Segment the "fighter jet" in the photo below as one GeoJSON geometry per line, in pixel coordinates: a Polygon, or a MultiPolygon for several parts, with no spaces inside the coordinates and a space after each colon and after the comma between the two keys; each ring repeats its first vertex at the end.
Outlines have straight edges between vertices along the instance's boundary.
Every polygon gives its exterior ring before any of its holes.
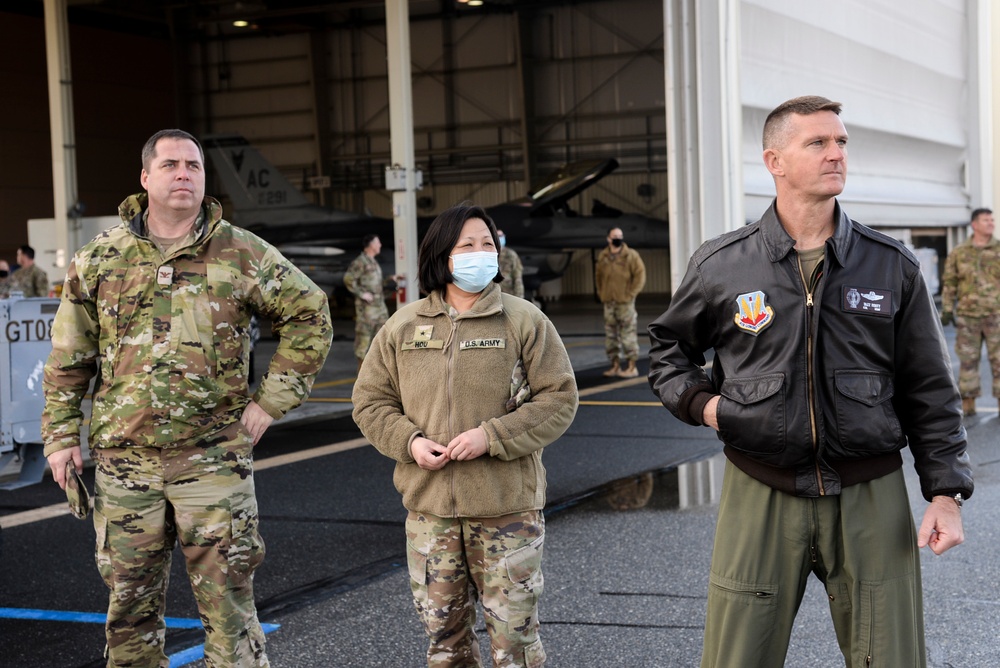
{"type": "MultiPolygon", "coordinates": [[[[314,205],[300,192],[243,137],[235,134],[205,136],[202,144],[232,206],[226,218],[274,244],[327,291],[342,287],[342,278],[348,264],[360,250],[363,236],[376,233],[385,242],[393,237],[393,220],[314,205]]],[[[622,228],[630,246],[638,248],[666,248],[668,244],[668,222],[638,214],[624,213],[596,201],[591,215],[581,215],[569,208],[569,200],[618,167],[616,159],[569,163],[539,183],[523,198],[485,209],[507,236],[507,243],[519,253],[523,262],[525,287],[529,294],[545,281],[560,277],[567,270],[574,250],[605,247],[609,228],[622,228]]],[[[422,235],[434,218],[429,217],[418,220],[418,235],[422,235]]],[[[390,254],[383,254],[384,274],[393,274],[390,254]]]]}

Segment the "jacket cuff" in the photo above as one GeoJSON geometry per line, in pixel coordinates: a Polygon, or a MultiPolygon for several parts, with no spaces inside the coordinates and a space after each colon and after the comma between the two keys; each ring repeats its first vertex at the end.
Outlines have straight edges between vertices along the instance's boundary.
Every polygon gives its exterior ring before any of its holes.
{"type": "Polygon", "coordinates": [[[256,396],[253,400],[270,416],[275,420],[281,419],[285,413],[273,405],[264,398],[260,396],[256,396]]]}
{"type": "Polygon", "coordinates": [[[700,426],[704,425],[703,414],[706,405],[712,397],[716,395],[713,387],[707,384],[703,384],[694,387],[685,392],[681,397],[678,407],[678,416],[684,421],[689,424],[700,426]]]}

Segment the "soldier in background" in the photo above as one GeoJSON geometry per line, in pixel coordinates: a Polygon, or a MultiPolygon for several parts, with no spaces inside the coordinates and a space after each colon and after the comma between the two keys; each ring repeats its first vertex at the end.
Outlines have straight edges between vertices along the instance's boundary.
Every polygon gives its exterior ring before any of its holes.
{"type": "Polygon", "coordinates": [[[609,230],[607,247],[598,256],[595,269],[595,281],[599,299],[603,303],[607,353],[612,365],[603,375],[630,378],[637,376],[636,362],[639,352],[637,333],[637,314],[634,301],[645,285],[645,267],[640,255],[624,243],[622,230],[616,227],[609,230]],[[628,365],[622,369],[621,364],[624,358],[628,365]]]}
{"type": "Polygon", "coordinates": [[[501,249],[499,253],[499,269],[504,278],[500,286],[502,292],[522,298],[525,296],[523,281],[523,265],[517,253],[512,249],[506,246],[506,239],[504,231],[497,229],[501,249]]]}
{"type": "MultiPolygon", "coordinates": [[[[387,281],[383,279],[380,265],[375,258],[379,255],[382,245],[378,235],[370,234],[363,237],[363,250],[355,260],[350,264],[344,277],[345,286],[355,297],[356,326],[355,333],[354,352],[359,370],[375,335],[389,317],[383,291],[387,281]]],[[[387,280],[398,281],[398,276],[394,275],[387,280]]]]}
{"type": "Polygon", "coordinates": [[[944,325],[954,323],[956,327],[956,352],[960,362],[959,385],[964,414],[968,416],[975,415],[975,400],[981,394],[980,365],[982,346],[985,342],[992,373],[992,394],[1000,400],[1000,241],[993,237],[994,219],[991,209],[979,208],[972,212],[971,221],[972,237],[953,249],[947,258],[943,278],[941,319],[944,325]]]}
{"type": "Polygon", "coordinates": [[[327,295],[273,247],[256,236],[223,220],[219,202],[205,195],[204,152],[194,136],[177,129],[154,133],[142,149],[141,193],[129,197],[118,207],[123,223],[104,232],[79,249],[69,267],[59,309],[52,325],[52,350],[44,370],[45,408],[41,419],[46,454],[55,482],[65,489],[67,472],[82,472],[80,432],[83,421],[81,403],[96,375],[89,443],[96,466],[94,506],[98,570],[111,592],[105,628],[108,666],[166,666],[164,610],[171,556],[179,541],[205,631],[205,664],[213,667],[266,668],[265,638],[253,602],[253,573],[264,557],[253,477],[253,449],[270,424],[306,399],[333,339],[327,295]],[[267,372],[253,394],[248,389],[247,375],[250,317],[255,313],[268,317],[280,340],[267,372]]]}
{"type": "Polygon", "coordinates": [[[11,290],[21,290],[25,297],[46,297],[49,293],[49,284],[46,272],[34,263],[35,251],[31,246],[25,245],[18,247],[16,261],[19,267],[11,277],[11,290]]]}
{"type": "Polygon", "coordinates": [[[0,259],[0,299],[5,299],[9,297],[10,289],[10,267],[7,261],[0,259]]]}

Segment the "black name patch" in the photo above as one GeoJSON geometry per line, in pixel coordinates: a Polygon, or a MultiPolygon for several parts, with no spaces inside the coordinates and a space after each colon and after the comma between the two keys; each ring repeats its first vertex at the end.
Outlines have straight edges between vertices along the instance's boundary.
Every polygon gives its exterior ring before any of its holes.
{"type": "Polygon", "coordinates": [[[893,316],[893,306],[892,291],[887,289],[871,288],[843,285],[842,290],[842,310],[846,312],[865,314],[889,318],[893,316]]]}

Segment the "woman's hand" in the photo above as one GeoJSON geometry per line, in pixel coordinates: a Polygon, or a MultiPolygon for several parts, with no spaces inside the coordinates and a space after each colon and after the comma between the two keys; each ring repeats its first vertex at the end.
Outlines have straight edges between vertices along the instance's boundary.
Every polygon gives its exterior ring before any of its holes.
{"type": "Polygon", "coordinates": [[[431,440],[423,437],[415,437],[411,443],[410,448],[410,453],[420,468],[427,470],[439,470],[445,466],[450,460],[446,447],[431,440]]]}
{"type": "Polygon", "coordinates": [[[453,439],[447,446],[447,456],[451,459],[458,461],[469,460],[479,457],[485,454],[488,450],[487,438],[485,432],[480,426],[471,430],[462,433],[453,439]]]}

